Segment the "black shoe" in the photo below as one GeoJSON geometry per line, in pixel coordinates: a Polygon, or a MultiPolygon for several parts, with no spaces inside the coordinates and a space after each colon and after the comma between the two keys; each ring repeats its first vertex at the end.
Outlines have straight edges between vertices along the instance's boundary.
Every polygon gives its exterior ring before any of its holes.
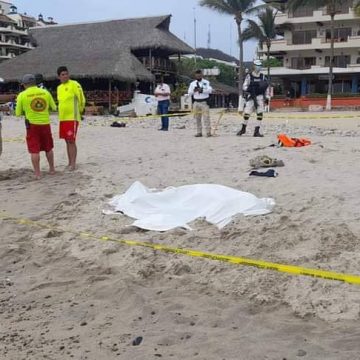
{"type": "Polygon", "coordinates": [[[199,133],[194,136],[196,137],[202,137],[202,135],[203,134],[199,133]]]}
{"type": "Polygon", "coordinates": [[[264,135],[260,133],[260,127],[258,126],[256,127],[255,128],[254,135],[252,136],[257,137],[264,137],[264,135]]]}
{"type": "Polygon", "coordinates": [[[246,132],[246,126],[247,125],[243,124],[241,130],[235,135],[240,136],[241,136],[245,134],[246,132]]]}
{"type": "Polygon", "coordinates": [[[168,131],[168,129],[166,128],[161,128],[157,130],[161,131],[168,131]]]}

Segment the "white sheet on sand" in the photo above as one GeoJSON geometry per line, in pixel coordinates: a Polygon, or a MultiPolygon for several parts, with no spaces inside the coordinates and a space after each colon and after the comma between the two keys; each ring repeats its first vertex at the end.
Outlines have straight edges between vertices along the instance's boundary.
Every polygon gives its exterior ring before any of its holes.
{"type": "Polygon", "coordinates": [[[109,201],[112,211],[103,210],[105,214],[112,214],[120,212],[135,219],[134,226],[144,229],[158,231],[166,231],[178,227],[182,227],[192,230],[187,224],[198,218],[204,218],[210,223],[215,225],[220,229],[227,225],[236,214],[242,214],[246,216],[253,215],[262,215],[270,213],[275,205],[275,201],[270,198],[266,198],[260,199],[250,193],[244,192],[220,185],[210,184],[198,184],[167,188],[162,191],[158,191],[147,188],[141,182],[135,182],[124,194],[116,196],[109,201]]]}

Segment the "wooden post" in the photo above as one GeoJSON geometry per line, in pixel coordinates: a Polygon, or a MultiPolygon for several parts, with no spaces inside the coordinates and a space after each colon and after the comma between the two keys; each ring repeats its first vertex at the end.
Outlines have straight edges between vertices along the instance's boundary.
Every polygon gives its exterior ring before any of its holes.
{"type": "MultiPolygon", "coordinates": [[[[152,50],[150,47],[149,52],[149,59],[150,69],[149,69],[152,74],[153,71],[152,50]]],[[[154,85],[152,82],[150,89],[150,93],[152,94],[154,89],[154,85]]]]}
{"type": "Polygon", "coordinates": [[[112,98],[111,100],[112,94],[112,83],[110,78],[109,81],[109,90],[108,94],[109,98],[109,102],[108,107],[109,105],[109,114],[111,113],[112,103],[112,98]]]}

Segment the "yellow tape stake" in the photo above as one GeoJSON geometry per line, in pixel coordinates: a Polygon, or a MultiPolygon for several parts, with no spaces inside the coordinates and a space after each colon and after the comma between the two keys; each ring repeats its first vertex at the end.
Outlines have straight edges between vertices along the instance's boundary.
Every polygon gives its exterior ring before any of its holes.
{"type": "Polygon", "coordinates": [[[130,246],[150,248],[150,249],[168,253],[185,255],[189,257],[200,258],[240,265],[275,271],[289,275],[308,276],[310,277],[343,282],[360,285],[360,276],[356,275],[339,273],[335,272],[316,269],[305,268],[303,267],[270,262],[234,256],[214,254],[190,249],[176,248],[164,245],[154,243],[116,239],[109,236],[97,236],[97,235],[85,232],[79,232],[71,230],[66,230],[48,225],[28,219],[14,217],[0,214],[0,219],[9,220],[19,224],[33,226],[61,232],[69,233],[86,238],[90,238],[102,241],[108,241],[130,246]]]}

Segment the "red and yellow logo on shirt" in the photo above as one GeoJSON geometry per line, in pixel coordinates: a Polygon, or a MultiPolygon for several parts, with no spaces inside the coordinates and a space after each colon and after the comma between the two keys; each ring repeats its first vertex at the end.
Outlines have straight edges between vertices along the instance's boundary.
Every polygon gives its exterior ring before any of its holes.
{"type": "Polygon", "coordinates": [[[32,100],[30,106],[33,111],[37,112],[41,112],[45,111],[47,107],[47,103],[46,103],[45,99],[41,98],[36,98],[32,100]]]}

